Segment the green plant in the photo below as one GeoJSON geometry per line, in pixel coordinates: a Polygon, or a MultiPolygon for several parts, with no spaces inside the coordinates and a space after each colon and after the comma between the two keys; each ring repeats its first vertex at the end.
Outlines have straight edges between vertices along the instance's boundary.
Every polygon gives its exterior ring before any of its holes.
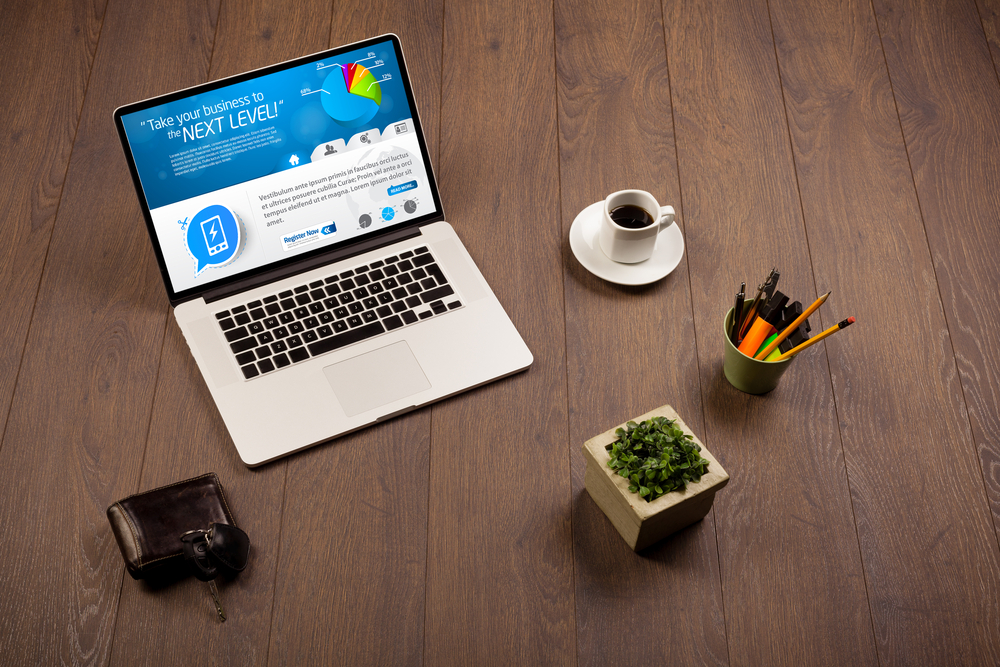
{"type": "Polygon", "coordinates": [[[617,440],[605,448],[611,453],[608,465],[622,477],[630,481],[629,492],[637,493],[648,502],[674,490],[685,490],[687,482],[698,482],[707,471],[709,462],[700,456],[701,447],[690,436],[675,426],[675,421],[662,417],[655,417],[638,424],[631,421],[616,430],[617,440]]]}

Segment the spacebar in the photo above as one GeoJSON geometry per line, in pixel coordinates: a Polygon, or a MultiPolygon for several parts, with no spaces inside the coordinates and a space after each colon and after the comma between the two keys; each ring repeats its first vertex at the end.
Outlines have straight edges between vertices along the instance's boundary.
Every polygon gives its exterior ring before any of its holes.
{"type": "Polygon", "coordinates": [[[383,325],[379,322],[375,322],[361,327],[356,328],[344,333],[317,341],[307,346],[310,353],[314,356],[322,354],[363,340],[385,332],[383,325]]]}

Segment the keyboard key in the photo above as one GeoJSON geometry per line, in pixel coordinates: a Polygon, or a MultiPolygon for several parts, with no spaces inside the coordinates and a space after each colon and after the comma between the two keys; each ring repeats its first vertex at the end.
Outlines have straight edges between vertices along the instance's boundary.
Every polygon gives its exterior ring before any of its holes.
{"type": "Polygon", "coordinates": [[[327,296],[323,289],[316,289],[308,293],[314,301],[319,301],[323,299],[327,296]]]}
{"type": "MultiPolygon", "coordinates": [[[[407,272],[413,269],[413,264],[409,260],[405,260],[400,262],[397,266],[401,272],[407,272]]],[[[402,257],[405,253],[399,255],[402,257]]]]}
{"type": "Polygon", "coordinates": [[[352,291],[356,299],[362,299],[370,295],[366,287],[360,287],[352,291]]]}
{"type": "Polygon", "coordinates": [[[357,287],[353,279],[349,279],[342,281],[339,285],[340,289],[344,291],[348,291],[353,289],[357,287]]]}
{"type": "Polygon", "coordinates": [[[230,346],[234,354],[241,353],[254,348],[257,345],[256,338],[248,337],[233,343],[230,346]]]}
{"type": "Polygon", "coordinates": [[[287,343],[290,348],[294,348],[302,346],[302,339],[297,335],[291,337],[287,339],[287,343]]]}
{"type": "Polygon", "coordinates": [[[425,246],[421,246],[413,251],[417,254],[429,253],[429,249],[425,246]]]}
{"type": "Polygon", "coordinates": [[[384,292],[384,288],[385,289],[381,283],[373,283],[367,287],[369,294],[378,294],[384,292]]]}
{"type": "Polygon", "coordinates": [[[412,308],[419,306],[422,302],[418,296],[410,296],[405,299],[405,303],[412,308]]]}
{"type": "Polygon", "coordinates": [[[339,304],[339,300],[334,297],[330,297],[323,301],[323,305],[328,309],[335,309],[339,304]]]}
{"type": "Polygon", "coordinates": [[[376,321],[379,318],[373,310],[367,310],[362,314],[362,318],[364,322],[368,323],[376,321]]]}
{"type": "Polygon", "coordinates": [[[274,336],[269,332],[265,332],[257,336],[258,343],[263,344],[268,344],[274,341],[274,336]]]}
{"type": "Polygon", "coordinates": [[[216,313],[216,316],[217,320],[222,320],[229,317],[230,315],[229,311],[227,310],[228,311],[223,311],[216,313]]]}
{"type": "Polygon", "coordinates": [[[219,324],[223,331],[229,330],[237,326],[232,318],[227,318],[220,321],[219,324]]]}
{"type": "Polygon", "coordinates": [[[278,339],[282,339],[287,337],[290,333],[286,327],[282,326],[283,327],[279,327],[273,331],[274,336],[278,339]]]}
{"type": "Polygon", "coordinates": [[[389,264],[394,263],[398,261],[398,257],[396,256],[392,256],[385,258],[386,265],[387,264],[389,264]]]}
{"type": "Polygon", "coordinates": [[[401,317],[406,324],[411,324],[417,321],[418,319],[417,315],[412,311],[406,311],[401,313],[401,317]]]}
{"type": "Polygon", "coordinates": [[[307,344],[315,341],[319,338],[316,332],[312,330],[308,330],[302,335],[302,339],[305,344],[307,344]]]}
{"type": "Polygon", "coordinates": [[[263,301],[264,304],[270,304],[275,302],[279,299],[277,295],[271,295],[264,298],[263,301]]]}
{"type": "Polygon", "coordinates": [[[432,277],[428,277],[420,282],[421,286],[425,289],[430,289],[434,288],[437,284],[432,277]]]}
{"type": "Polygon", "coordinates": [[[413,260],[413,264],[418,267],[425,266],[433,262],[434,260],[433,256],[429,254],[423,254],[416,256],[413,260]]]}
{"type": "Polygon", "coordinates": [[[456,309],[460,307],[462,305],[460,301],[454,301],[447,304],[449,309],[456,309]]]}
{"type": "Polygon", "coordinates": [[[240,325],[244,325],[248,324],[251,320],[249,316],[245,313],[240,313],[234,317],[236,324],[240,325]]]}
{"type": "Polygon", "coordinates": [[[320,323],[325,324],[332,322],[335,319],[333,313],[329,311],[325,311],[319,315],[319,319],[320,323]]]}
{"type": "Polygon", "coordinates": [[[356,275],[367,271],[369,267],[365,265],[362,265],[354,268],[356,275]]]}
{"type": "Polygon", "coordinates": [[[342,272],[339,277],[342,279],[345,279],[350,277],[354,275],[354,274],[353,270],[349,270],[342,272]]]}
{"type": "Polygon", "coordinates": [[[289,324],[295,320],[293,313],[289,312],[284,312],[279,315],[279,322],[282,324],[289,324]]]}
{"type": "Polygon", "coordinates": [[[382,284],[386,289],[393,289],[399,286],[398,281],[394,278],[390,277],[383,281],[382,284]]]}
{"type": "Polygon", "coordinates": [[[422,291],[423,287],[418,283],[411,283],[406,288],[407,292],[411,295],[416,294],[422,291]]]}
{"type": "Polygon", "coordinates": [[[375,261],[370,263],[369,268],[372,269],[376,269],[382,267],[385,263],[381,260],[377,260],[375,261]]]}
{"type": "Polygon", "coordinates": [[[328,325],[324,325],[319,328],[317,332],[320,337],[326,337],[332,335],[333,333],[332,327],[328,325]]]}
{"type": "Polygon", "coordinates": [[[378,299],[379,303],[383,304],[387,304],[395,300],[392,294],[387,292],[383,292],[378,295],[378,299]]]}
{"type": "Polygon", "coordinates": [[[405,303],[401,301],[395,301],[391,306],[391,307],[396,314],[408,309],[405,303]]]}
{"type": "Polygon", "coordinates": [[[294,289],[294,293],[296,294],[300,294],[304,292],[308,291],[309,288],[308,285],[303,285],[295,288],[294,289]]]}
{"type": "Polygon", "coordinates": [[[289,298],[293,296],[293,291],[291,290],[286,290],[279,293],[278,296],[279,299],[285,299],[289,298]]]}
{"type": "Polygon", "coordinates": [[[316,288],[322,287],[324,283],[323,282],[322,280],[320,280],[309,283],[309,288],[315,289],[316,288]]]}
{"type": "Polygon", "coordinates": [[[247,351],[240,354],[236,355],[236,360],[238,364],[242,366],[255,361],[256,357],[254,351],[247,351]]]}
{"type": "Polygon", "coordinates": [[[411,251],[405,251],[399,254],[400,259],[405,259],[410,258],[414,256],[414,253],[411,251]]]}
{"type": "Polygon", "coordinates": [[[299,334],[303,332],[305,328],[301,322],[294,322],[287,326],[289,331],[292,335],[299,334]]]}
{"type": "Polygon", "coordinates": [[[431,264],[426,267],[425,268],[428,274],[432,276],[437,280],[438,284],[444,284],[448,282],[440,268],[437,264],[431,264]]]}
{"type": "Polygon", "coordinates": [[[238,327],[240,328],[228,330],[225,334],[227,341],[232,342],[236,341],[249,335],[247,329],[244,327],[238,327]]]}
{"type": "Polygon", "coordinates": [[[343,305],[345,305],[355,300],[352,294],[348,292],[346,292],[338,296],[339,301],[343,305]]]}
{"type": "Polygon", "coordinates": [[[374,322],[351,330],[344,333],[320,340],[310,345],[308,350],[314,355],[319,355],[360,341],[385,332],[385,329],[380,322],[374,322]]]}
{"type": "Polygon", "coordinates": [[[294,310],[293,313],[297,319],[303,319],[309,316],[309,312],[308,308],[304,307],[299,307],[294,310]]]}
{"type": "Polygon", "coordinates": [[[296,306],[296,302],[292,299],[284,299],[279,304],[283,310],[288,311],[293,310],[296,306]]]}
{"type": "Polygon", "coordinates": [[[326,309],[322,303],[318,302],[314,302],[309,305],[309,311],[314,315],[318,314],[326,309]]]}
{"type": "Polygon", "coordinates": [[[365,309],[361,302],[354,302],[349,304],[348,308],[349,312],[353,314],[357,314],[361,312],[365,309]]]}
{"type": "Polygon", "coordinates": [[[384,270],[385,274],[390,277],[399,274],[400,270],[396,265],[388,265],[384,270]]]}
{"type": "Polygon", "coordinates": [[[326,286],[325,290],[328,296],[332,297],[340,293],[341,289],[338,285],[333,284],[326,286]]]}
{"type": "Polygon", "coordinates": [[[254,300],[256,301],[249,302],[247,305],[248,309],[253,309],[258,308],[262,306],[262,301],[258,300],[254,300]]]}
{"type": "Polygon", "coordinates": [[[422,319],[426,319],[432,316],[433,315],[432,311],[426,311],[419,313],[419,318],[422,319]]]}
{"type": "Polygon", "coordinates": [[[393,330],[403,326],[403,323],[401,319],[398,315],[394,315],[384,320],[384,324],[387,330],[393,330]]]}
{"type": "Polygon", "coordinates": [[[318,319],[315,317],[309,317],[303,321],[304,326],[308,329],[312,329],[318,327],[319,325],[318,319]]]}
{"type": "Polygon", "coordinates": [[[368,297],[362,301],[363,306],[367,309],[375,308],[378,304],[377,297],[368,297]]]}
{"type": "Polygon", "coordinates": [[[400,287],[395,289],[391,292],[392,296],[396,299],[401,299],[407,297],[407,291],[404,287],[400,287]]]}
{"type": "Polygon", "coordinates": [[[247,330],[252,334],[258,334],[264,331],[264,327],[262,323],[258,321],[254,321],[247,325],[247,330]]]}
{"type": "Polygon", "coordinates": [[[254,353],[258,359],[268,358],[271,354],[270,346],[265,345],[256,349],[254,353]]]}
{"type": "Polygon", "coordinates": [[[232,307],[231,311],[233,314],[245,312],[247,310],[246,306],[242,305],[232,307]]]}
{"type": "Polygon", "coordinates": [[[333,312],[336,318],[341,319],[347,317],[348,311],[346,307],[343,306],[336,308],[333,312]]]}
{"type": "Polygon", "coordinates": [[[265,306],[265,310],[268,315],[272,316],[276,315],[282,311],[282,307],[277,303],[270,303],[265,306]]]}
{"type": "Polygon", "coordinates": [[[279,340],[271,345],[271,348],[274,353],[278,353],[286,351],[288,348],[285,342],[279,340]]]}
{"type": "Polygon", "coordinates": [[[451,286],[447,284],[428,291],[427,291],[420,295],[420,297],[424,303],[435,301],[454,294],[454,290],[451,286]]]}
{"type": "Polygon", "coordinates": [[[305,360],[309,358],[309,354],[306,349],[304,347],[291,350],[288,354],[292,361],[297,363],[305,360]]]}
{"type": "Polygon", "coordinates": [[[405,285],[412,282],[413,278],[407,273],[403,273],[398,276],[398,283],[401,285],[405,285]]]}
{"type": "Polygon", "coordinates": [[[278,368],[282,368],[289,365],[291,363],[286,354],[279,354],[273,357],[273,361],[278,368]]]}
{"type": "Polygon", "coordinates": [[[251,364],[241,367],[241,371],[242,371],[246,379],[250,379],[255,377],[259,375],[260,373],[254,364],[251,364]]]}
{"type": "Polygon", "coordinates": [[[447,311],[447,307],[442,301],[438,300],[430,303],[430,307],[435,314],[441,314],[447,311]]]}
{"type": "Polygon", "coordinates": [[[329,284],[335,282],[339,280],[339,277],[335,275],[328,277],[325,279],[325,283],[329,284]]]}
{"type": "Polygon", "coordinates": [[[350,328],[354,328],[360,326],[362,323],[361,317],[358,315],[351,315],[346,321],[350,328]]]}
{"type": "Polygon", "coordinates": [[[261,371],[265,373],[272,371],[276,368],[273,363],[270,359],[264,359],[259,362],[258,365],[261,371]]]}
{"type": "Polygon", "coordinates": [[[377,308],[375,312],[379,317],[384,318],[392,314],[392,311],[390,307],[384,305],[377,308]]]}
{"type": "Polygon", "coordinates": [[[357,285],[361,286],[369,284],[371,282],[371,278],[366,274],[364,274],[355,276],[355,281],[357,285]]]}
{"type": "Polygon", "coordinates": [[[426,270],[419,268],[412,271],[410,275],[416,280],[421,280],[427,277],[426,270]]]}
{"type": "Polygon", "coordinates": [[[278,319],[275,317],[269,317],[264,320],[264,326],[268,329],[273,329],[279,325],[278,319]]]}
{"type": "Polygon", "coordinates": [[[305,293],[296,295],[295,299],[296,303],[300,306],[304,306],[312,301],[312,299],[309,294],[303,294],[305,293]]]}
{"type": "Polygon", "coordinates": [[[348,327],[345,320],[336,320],[333,325],[333,329],[335,333],[341,333],[348,330],[348,327]]]}

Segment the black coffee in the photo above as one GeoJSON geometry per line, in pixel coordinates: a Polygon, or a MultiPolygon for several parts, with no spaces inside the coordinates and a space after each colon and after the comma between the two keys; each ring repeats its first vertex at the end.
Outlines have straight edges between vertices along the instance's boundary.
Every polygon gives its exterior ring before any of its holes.
{"type": "Polygon", "coordinates": [[[631,205],[622,205],[611,210],[610,215],[613,221],[620,226],[629,229],[639,229],[647,227],[654,223],[654,218],[646,210],[639,206],[631,205]]]}

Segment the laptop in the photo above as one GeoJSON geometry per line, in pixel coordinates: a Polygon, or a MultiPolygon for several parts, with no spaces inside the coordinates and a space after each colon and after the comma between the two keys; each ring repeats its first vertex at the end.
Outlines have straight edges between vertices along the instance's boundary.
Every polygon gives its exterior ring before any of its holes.
{"type": "Polygon", "coordinates": [[[533,356],[445,217],[398,37],[389,34],[122,107],[113,114],[173,312],[243,462],[253,467],[529,368],[533,356]]]}

